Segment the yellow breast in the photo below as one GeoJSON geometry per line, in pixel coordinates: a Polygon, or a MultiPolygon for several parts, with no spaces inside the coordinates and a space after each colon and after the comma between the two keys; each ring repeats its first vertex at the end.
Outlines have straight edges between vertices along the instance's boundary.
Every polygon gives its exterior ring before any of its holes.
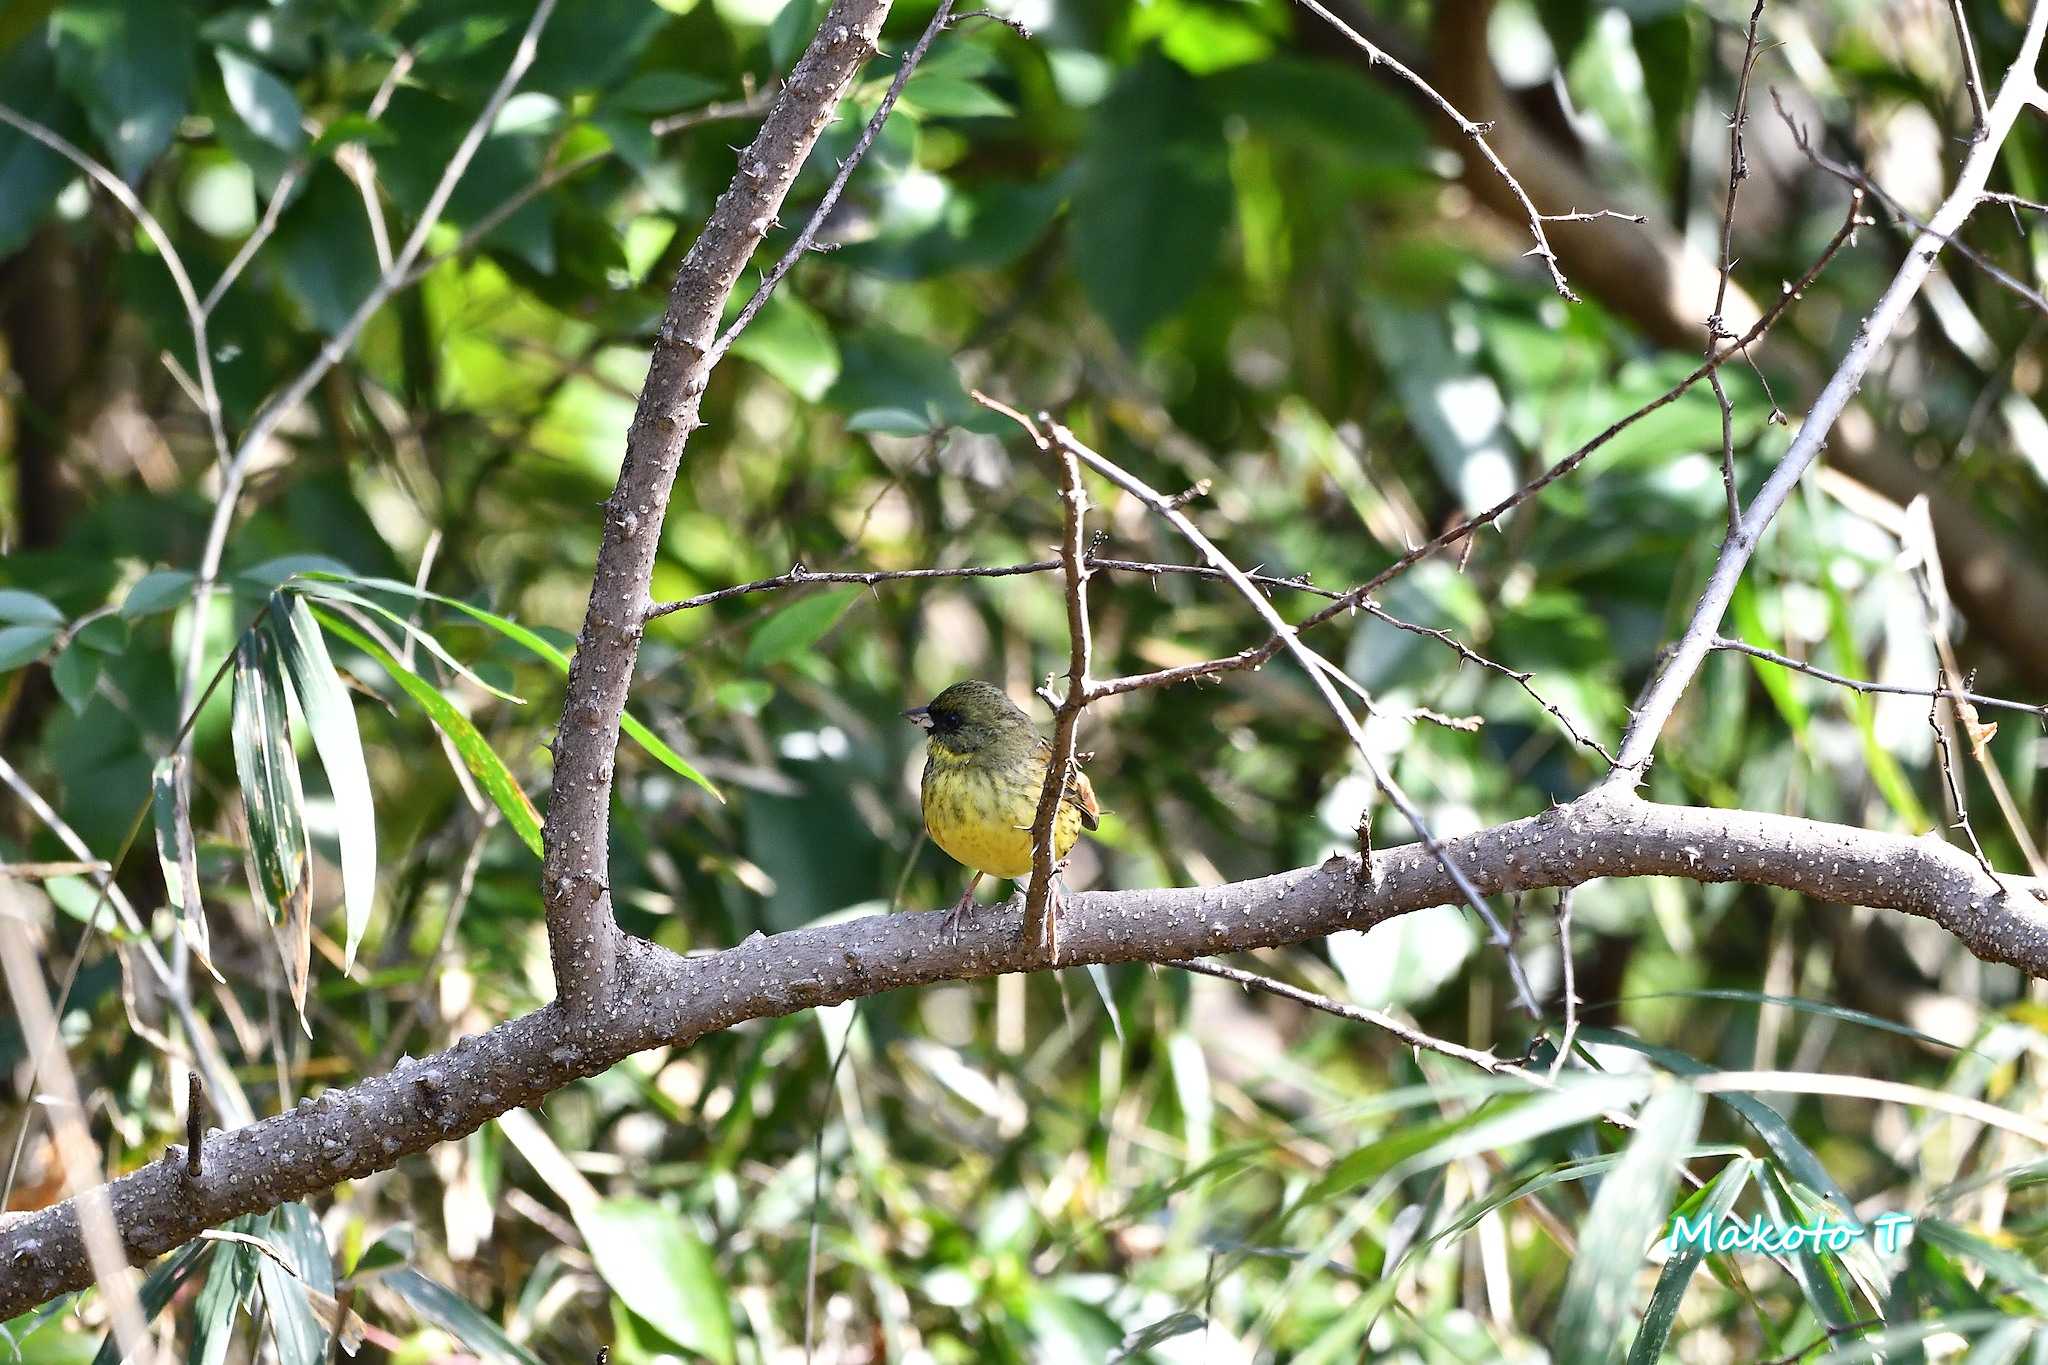
{"type": "MultiPolygon", "coordinates": [[[[980,872],[1007,879],[1025,878],[1031,870],[1030,830],[1044,780],[1045,763],[1043,759],[1004,773],[977,764],[933,762],[926,766],[921,794],[925,823],[935,843],[957,861],[980,872]]],[[[1063,802],[1054,823],[1054,857],[1064,857],[1079,836],[1082,821],[1078,810],[1063,802]]]]}

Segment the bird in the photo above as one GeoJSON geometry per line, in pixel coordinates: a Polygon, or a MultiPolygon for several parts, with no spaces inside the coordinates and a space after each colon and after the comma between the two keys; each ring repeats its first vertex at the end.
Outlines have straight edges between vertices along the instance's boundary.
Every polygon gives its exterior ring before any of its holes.
{"type": "MultiPolygon", "coordinates": [[[[957,903],[948,912],[941,930],[954,940],[983,875],[1015,880],[1029,875],[1032,865],[1032,831],[1052,753],[1052,745],[1037,733],[1028,715],[995,685],[972,680],[953,683],[924,706],[903,711],[903,716],[928,734],[927,755],[921,782],[921,805],[925,825],[936,845],[974,873],[957,903]]],[[[1101,812],[1090,780],[1076,768],[1055,818],[1051,839],[1054,860],[1063,859],[1084,830],[1097,830],[1101,812]]]]}

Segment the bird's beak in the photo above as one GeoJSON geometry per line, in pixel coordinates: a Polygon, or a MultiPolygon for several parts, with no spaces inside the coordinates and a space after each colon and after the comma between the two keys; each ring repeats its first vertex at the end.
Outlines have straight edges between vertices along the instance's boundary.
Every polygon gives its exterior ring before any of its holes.
{"type": "Polygon", "coordinates": [[[919,728],[928,731],[932,728],[932,721],[927,707],[918,707],[902,711],[902,716],[919,728]]]}

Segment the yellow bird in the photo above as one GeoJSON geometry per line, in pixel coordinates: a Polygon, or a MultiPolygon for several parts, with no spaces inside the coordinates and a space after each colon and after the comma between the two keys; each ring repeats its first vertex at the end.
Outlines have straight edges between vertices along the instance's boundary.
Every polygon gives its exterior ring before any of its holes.
{"type": "MultiPolygon", "coordinates": [[[[926,827],[937,846],[975,873],[948,916],[943,927],[953,937],[983,875],[1016,880],[1030,875],[1032,854],[1031,833],[1051,757],[1051,744],[1037,734],[1027,714],[997,688],[985,682],[963,681],[948,687],[928,704],[902,713],[930,738],[921,786],[921,804],[926,827]]],[[[1084,829],[1097,829],[1100,811],[1089,779],[1077,770],[1054,821],[1052,844],[1055,859],[1064,858],[1084,829]]]]}

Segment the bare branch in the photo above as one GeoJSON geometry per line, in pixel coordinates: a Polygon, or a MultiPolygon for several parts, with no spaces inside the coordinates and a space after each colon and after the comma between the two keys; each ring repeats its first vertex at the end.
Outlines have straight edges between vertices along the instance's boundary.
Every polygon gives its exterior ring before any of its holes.
{"type": "Polygon", "coordinates": [[[112,197],[132,216],[162,259],[185,310],[194,345],[194,358],[198,374],[198,396],[219,460],[227,461],[228,445],[223,424],[222,409],[214,381],[211,350],[207,337],[207,315],[179,253],[161,224],[120,177],[53,130],[1,103],[0,120],[74,164],[112,197]]]}
{"type": "MultiPolygon", "coordinates": [[[[652,1046],[681,1046],[739,1023],[898,989],[1041,968],[1015,901],[980,915],[951,943],[936,913],[887,913],[749,940],[723,951],[685,959],[637,939],[625,939],[612,1009],[582,1020],[553,1005],[496,1027],[435,1056],[326,1094],[260,1123],[208,1138],[202,1178],[188,1181],[180,1165],[156,1162],[106,1186],[128,1256],[142,1260],[173,1248],[210,1226],[382,1169],[652,1046]]],[[[2008,876],[2002,890],[1960,849],[1933,841],[1759,812],[1655,805],[1610,788],[1519,821],[1444,840],[1443,851],[1486,895],[1577,885],[1598,877],[1657,876],[1778,886],[1820,901],[1903,911],[1943,924],[1973,953],[2048,980],[2048,882],[2008,876]]],[[[1165,962],[1304,941],[1464,898],[1437,855],[1420,845],[1377,850],[1369,882],[1355,856],[1223,886],[1076,893],[1061,922],[1064,963],[1165,962]]],[[[74,1200],[0,1223],[0,1321],[90,1281],[74,1200]]]]}
{"type": "MultiPolygon", "coordinates": [[[[1748,21],[1734,108],[1729,124],[1728,175],[1721,226],[1718,283],[1713,309],[1706,321],[1705,355],[1711,360],[1722,341],[1730,338],[1724,314],[1733,266],[1732,233],[1740,186],[1749,174],[1742,134],[1747,120],[1750,85],[1758,54],[1758,32],[1766,0],[1757,0],[1748,21]]],[[[1722,471],[1730,531],[1741,522],[1741,505],[1736,481],[1732,405],[1716,368],[1708,378],[1720,411],[1722,435],[1722,471]]]]}
{"type": "Polygon", "coordinates": [[[1880,694],[1934,698],[1956,697],[1975,705],[2015,711],[2033,715],[2048,725],[2048,705],[2037,705],[1946,687],[1923,688],[1866,681],[1845,676],[1767,649],[1717,636],[1710,645],[1713,650],[1739,653],[1865,694],[1880,694]]]}
{"type": "Polygon", "coordinates": [[[1568,285],[1544,230],[1545,221],[1579,221],[1600,214],[1541,215],[1525,190],[1488,143],[1485,136],[1492,125],[1472,122],[1420,75],[1367,39],[1318,0],[1297,0],[1303,7],[1314,13],[1365,54],[1369,65],[1385,67],[1417,90],[1459,128],[1512,193],[1524,212],[1535,245],[1526,254],[1542,258],[1557,293],[1570,302],[1581,301],[1568,285]]]}
{"type": "Polygon", "coordinates": [[[2037,88],[2032,75],[2048,20],[2048,2],[2036,4],[2013,68],[1991,111],[1986,138],[1972,148],[1953,189],[1908,251],[1895,276],[1859,330],[1786,453],[1736,526],[1731,528],[1686,629],[1645,692],[1623,740],[1609,783],[1639,782],[1652,757],[1655,743],[1717,636],[1719,625],[1755,547],[1803,474],[1819,456],[1828,433],[1903,316],[1946,241],[1972,212],[2001,144],[2037,88]]]}
{"type": "Polygon", "coordinates": [[[1188,960],[1164,964],[1178,970],[1215,977],[1351,1021],[1367,1024],[1388,1032],[1410,1047],[1432,1051],[1471,1064],[1493,1075],[1515,1069],[1490,1051],[1483,1052],[1438,1038],[1410,1026],[1384,1011],[1342,1002],[1257,973],[1209,961],[1188,960]]]}
{"type": "Polygon", "coordinates": [[[905,54],[892,81],[847,157],[840,163],[837,173],[796,239],[768,273],[729,326],[711,346],[707,364],[715,366],[772,295],[779,283],[806,252],[812,250],[816,235],[829,218],[851,176],[864,157],[890,115],[904,87],[937,35],[947,27],[955,0],[941,0],[933,16],[913,47],[905,54]]]}
{"type": "Polygon", "coordinates": [[[609,880],[609,815],[621,718],[649,608],[648,589],[671,491],[714,363],[713,345],[724,306],[747,263],[770,229],[799,171],[856,71],[871,57],[890,0],[836,0],[740,159],[734,176],[679,268],[657,336],[616,486],[608,500],[590,596],[573,658],[554,750],[553,786],[544,827],[542,891],[559,1004],[572,1015],[585,1018],[618,999],[610,989],[621,935],[613,918],[609,880]]]}
{"type": "Polygon", "coordinates": [[[1973,144],[1984,140],[1988,134],[1987,118],[1980,66],[1974,42],[1969,29],[1961,0],[1949,0],[1949,9],[1956,33],[1964,83],[1971,106],[1973,119],[1972,135],[1970,140],[1973,144]]]}

